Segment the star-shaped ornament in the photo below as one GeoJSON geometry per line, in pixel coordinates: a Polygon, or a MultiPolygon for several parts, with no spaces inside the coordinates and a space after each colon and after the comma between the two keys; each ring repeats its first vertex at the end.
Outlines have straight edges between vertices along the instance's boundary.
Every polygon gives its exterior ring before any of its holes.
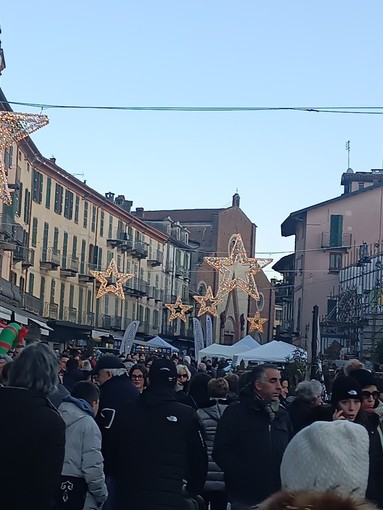
{"type": "Polygon", "coordinates": [[[134,274],[124,273],[119,272],[116,264],[115,259],[112,259],[108,267],[105,271],[90,271],[91,275],[95,277],[97,281],[99,281],[101,285],[98,291],[96,298],[100,298],[108,293],[112,293],[122,300],[125,300],[125,296],[123,286],[128,280],[134,277],[134,274]],[[113,277],[113,283],[110,283],[110,281],[113,277]]]}
{"type": "Polygon", "coordinates": [[[182,320],[182,321],[186,323],[187,321],[186,313],[191,309],[194,307],[191,305],[183,305],[180,297],[177,297],[176,303],[172,304],[164,304],[165,307],[171,311],[171,313],[168,320],[171,322],[176,319],[178,318],[182,320]]]}
{"type": "Polygon", "coordinates": [[[4,150],[19,142],[34,132],[48,124],[49,121],[47,115],[37,114],[26,114],[9,111],[1,111],[0,114],[0,199],[7,205],[12,205],[12,198],[9,190],[4,157],[4,150]]]}
{"type": "Polygon", "coordinates": [[[223,299],[220,297],[214,297],[213,292],[211,286],[207,287],[206,295],[202,296],[197,295],[192,297],[199,303],[200,307],[197,316],[199,317],[206,313],[210,314],[215,317],[218,317],[217,306],[223,299]]]}
{"type": "Polygon", "coordinates": [[[236,234],[233,245],[228,257],[203,257],[207,264],[214,268],[223,275],[223,279],[217,293],[217,298],[221,297],[225,294],[231,292],[234,288],[238,288],[256,300],[259,301],[259,292],[255,280],[255,276],[259,271],[272,262],[272,259],[252,258],[247,257],[246,249],[245,249],[241,234],[236,234]],[[241,277],[236,276],[236,272],[241,267],[247,269],[245,272],[245,279],[241,277]]]}
{"type": "Polygon", "coordinates": [[[252,317],[247,318],[247,320],[250,324],[249,331],[250,332],[256,331],[261,333],[264,332],[263,325],[264,323],[268,321],[268,319],[266,318],[262,318],[259,311],[257,311],[254,317],[250,318],[252,317]]]}

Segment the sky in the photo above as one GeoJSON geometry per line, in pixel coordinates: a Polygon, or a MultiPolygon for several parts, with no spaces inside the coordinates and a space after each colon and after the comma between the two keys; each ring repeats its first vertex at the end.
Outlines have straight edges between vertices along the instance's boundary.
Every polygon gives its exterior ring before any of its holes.
{"type": "MultiPolygon", "coordinates": [[[[1,36],[7,67],[0,78],[0,85],[9,101],[50,104],[93,106],[266,106],[270,107],[317,106],[382,106],[383,2],[379,0],[264,1],[258,0],[108,0],[67,0],[63,2],[20,0],[16,2],[4,2],[0,10],[1,36]]],[[[351,141],[350,166],[357,172],[383,167],[383,116],[286,111],[242,112],[183,112],[64,110],[44,108],[51,124],[31,137],[45,157],[55,156],[58,166],[78,176],[99,192],[114,192],[134,201],[132,206],[148,209],[207,208],[228,207],[237,188],[241,198],[241,208],[258,227],[256,250],[259,255],[271,256],[276,261],[294,248],[294,238],[281,238],[280,225],[290,213],[341,194],[340,177],[348,166],[345,142],[351,141]]],[[[13,110],[38,113],[39,109],[15,105],[13,110]]]]}

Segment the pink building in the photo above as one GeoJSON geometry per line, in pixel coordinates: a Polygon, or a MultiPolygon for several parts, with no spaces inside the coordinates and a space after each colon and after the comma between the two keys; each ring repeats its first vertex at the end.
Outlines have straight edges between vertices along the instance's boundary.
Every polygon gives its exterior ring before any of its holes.
{"type": "Polygon", "coordinates": [[[326,316],[333,301],[333,297],[338,294],[339,284],[339,271],[345,264],[352,247],[358,246],[364,242],[371,243],[378,247],[382,247],[383,231],[383,170],[376,170],[354,173],[350,168],[341,178],[345,191],[343,195],[292,213],[281,225],[282,236],[295,236],[294,283],[292,317],[293,329],[300,341],[301,346],[311,351],[312,323],[312,312],[314,304],[319,306],[319,316],[326,316]]]}

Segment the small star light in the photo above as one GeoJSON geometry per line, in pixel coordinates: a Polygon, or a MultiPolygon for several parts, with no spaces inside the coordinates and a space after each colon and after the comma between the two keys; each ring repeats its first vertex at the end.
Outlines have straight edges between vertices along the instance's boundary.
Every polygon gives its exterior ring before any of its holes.
{"type": "Polygon", "coordinates": [[[185,314],[193,307],[190,305],[183,305],[180,297],[177,297],[176,303],[172,304],[164,304],[165,307],[171,311],[171,313],[169,317],[169,322],[171,322],[179,317],[183,322],[187,323],[187,318],[185,314]]]}
{"type": "Polygon", "coordinates": [[[249,332],[257,331],[261,333],[264,331],[263,326],[264,323],[268,321],[268,319],[266,318],[261,318],[260,312],[258,310],[253,318],[247,318],[247,320],[250,324],[249,332]]]}
{"type": "Polygon", "coordinates": [[[197,295],[192,297],[199,303],[200,307],[197,316],[199,317],[204,314],[208,313],[215,317],[218,317],[217,306],[223,299],[220,297],[214,297],[213,292],[211,286],[208,286],[205,296],[199,296],[197,295]]]}
{"type": "Polygon", "coordinates": [[[124,273],[119,272],[116,264],[115,259],[112,259],[108,267],[105,271],[90,271],[91,275],[95,277],[101,284],[96,297],[97,299],[103,296],[108,293],[112,293],[122,300],[125,300],[123,285],[130,279],[134,277],[134,274],[124,273]],[[109,280],[112,276],[115,277],[115,283],[109,283],[109,280]]]}
{"type": "Polygon", "coordinates": [[[4,150],[19,142],[26,137],[49,123],[48,117],[46,115],[38,114],[26,114],[7,111],[1,111],[0,114],[0,199],[7,205],[12,205],[12,200],[11,195],[8,187],[7,176],[5,168],[4,155],[4,150]]]}
{"type": "Polygon", "coordinates": [[[256,300],[259,301],[259,294],[255,280],[255,276],[258,272],[272,261],[272,259],[259,259],[247,257],[246,250],[240,233],[235,235],[233,246],[228,257],[204,257],[205,262],[214,268],[223,275],[223,280],[220,285],[216,297],[221,297],[225,294],[231,292],[234,288],[238,288],[256,300]],[[236,276],[236,269],[242,268],[249,268],[245,273],[245,279],[236,276]]]}

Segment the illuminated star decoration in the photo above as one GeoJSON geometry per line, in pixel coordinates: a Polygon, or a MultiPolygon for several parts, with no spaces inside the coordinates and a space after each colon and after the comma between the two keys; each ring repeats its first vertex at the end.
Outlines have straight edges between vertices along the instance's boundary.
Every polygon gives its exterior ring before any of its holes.
{"type": "Polygon", "coordinates": [[[197,295],[192,297],[199,303],[200,307],[197,316],[199,317],[204,314],[208,313],[215,317],[218,317],[217,306],[223,299],[220,297],[214,297],[213,292],[211,286],[207,287],[206,295],[202,296],[197,295]]]}
{"type": "Polygon", "coordinates": [[[4,150],[19,142],[26,137],[49,123],[48,117],[46,115],[38,114],[26,114],[7,111],[1,111],[0,114],[0,199],[7,205],[12,205],[12,200],[8,185],[7,176],[5,167],[4,156],[4,150]]]}
{"type": "Polygon", "coordinates": [[[108,293],[112,293],[122,300],[125,300],[123,285],[130,279],[134,277],[134,274],[124,273],[119,272],[116,264],[115,259],[112,259],[108,267],[105,271],[90,271],[91,275],[95,277],[101,284],[96,297],[97,299],[103,296],[108,293]],[[112,276],[115,278],[115,283],[109,283],[112,276]]]}
{"type": "Polygon", "coordinates": [[[259,300],[259,294],[255,280],[255,276],[259,271],[272,262],[272,259],[251,258],[247,257],[246,249],[245,249],[241,234],[236,234],[233,246],[228,257],[204,257],[205,262],[214,268],[223,275],[223,279],[218,289],[216,298],[219,298],[237,288],[241,290],[257,301],[259,300]],[[235,270],[240,267],[247,269],[244,279],[235,275],[235,270]]]}
{"type": "Polygon", "coordinates": [[[171,322],[176,319],[178,318],[182,320],[182,321],[186,323],[187,321],[186,313],[192,308],[192,305],[183,305],[180,297],[177,297],[176,303],[172,304],[164,304],[165,307],[171,311],[171,313],[168,320],[171,322]]]}
{"type": "Polygon", "coordinates": [[[257,311],[254,317],[247,318],[247,321],[250,323],[249,332],[257,331],[261,333],[264,331],[263,326],[264,323],[268,321],[268,319],[266,318],[261,318],[260,312],[258,311],[257,311]]]}

